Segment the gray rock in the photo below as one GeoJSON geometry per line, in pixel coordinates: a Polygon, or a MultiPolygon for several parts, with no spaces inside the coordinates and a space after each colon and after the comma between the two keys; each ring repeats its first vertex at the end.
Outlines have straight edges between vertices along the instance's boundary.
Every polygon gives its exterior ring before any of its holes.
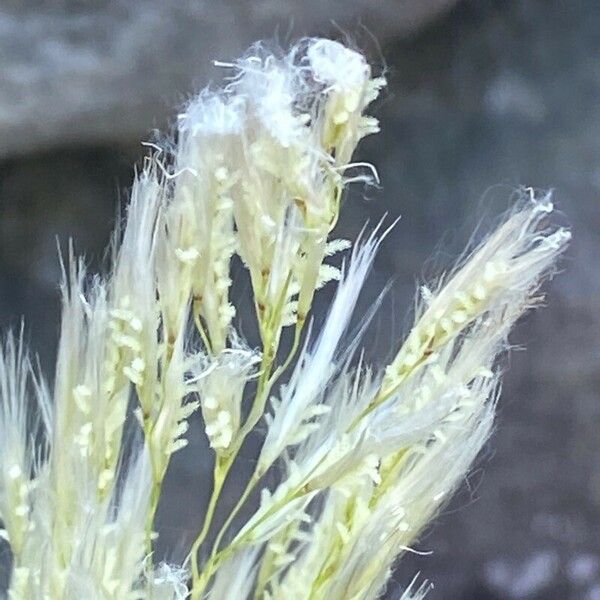
{"type": "Polygon", "coordinates": [[[300,3],[295,0],[151,0],[141,3],[131,0],[60,1],[8,0],[0,9],[0,55],[4,58],[0,75],[0,157],[64,144],[88,144],[136,139],[144,135],[153,123],[162,121],[169,108],[191,90],[191,82],[202,85],[215,74],[210,69],[211,59],[233,59],[256,39],[286,38],[289,32],[298,35],[346,31],[381,40],[413,32],[440,12],[453,4],[456,0],[306,0],[300,3]]]}

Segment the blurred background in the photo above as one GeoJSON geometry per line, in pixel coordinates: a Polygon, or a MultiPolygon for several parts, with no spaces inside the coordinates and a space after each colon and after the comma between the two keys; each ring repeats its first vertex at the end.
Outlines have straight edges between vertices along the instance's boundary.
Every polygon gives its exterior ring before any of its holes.
{"type": "MultiPolygon", "coordinates": [[[[514,352],[508,364],[496,435],[463,490],[416,547],[430,556],[407,555],[394,580],[400,586],[417,570],[436,584],[431,599],[600,599],[600,268],[600,3],[595,0],[275,0],[147,0],[1,0],[0,5],[0,326],[16,325],[25,316],[28,335],[50,377],[58,330],[58,264],[56,246],[72,236],[93,267],[100,263],[119,202],[123,199],[152,127],[164,128],[187,95],[221,76],[210,61],[233,59],[257,38],[289,40],[305,34],[341,37],[345,31],[387,72],[390,86],[374,110],[381,119],[382,134],[364,141],[359,156],[377,164],[383,189],[353,190],[339,227],[342,238],[355,235],[366,219],[403,216],[379,256],[365,303],[392,277],[395,283],[371,337],[375,355],[386,357],[404,331],[416,281],[439,272],[466,243],[474,227],[506,210],[518,184],[555,189],[554,198],[575,235],[561,275],[548,287],[547,307],[523,320],[511,340],[528,350],[514,352]]],[[[190,448],[176,456],[159,516],[162,548],[184,548],[196,531],[208,493],[209,455],[196,423],[190,448]]]]}

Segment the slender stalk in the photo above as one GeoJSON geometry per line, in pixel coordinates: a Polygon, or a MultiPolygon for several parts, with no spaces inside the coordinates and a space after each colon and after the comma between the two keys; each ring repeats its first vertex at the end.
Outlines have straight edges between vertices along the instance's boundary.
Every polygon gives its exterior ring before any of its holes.
{"type": "MultiPolygon", "coordinates": [[[[225,461],[216,460],[213,475],[213,488],[203,526],[192,547],[190,554],[192,569],[192,598],[196,598],[195,591],[198,587],[204,588],[209,581],[203,582],[205,572],[200,573],[198,563],[198,556],[200,548],[205,540],[213,520],[216,506],[225,481],[241,447],[242,443],[238,442],[233,448],[231,453],[225,461]]],[[[224,525],[219,532],[216,544],[220,543],[223,535],[237,513],[253,489],[254,484],[248,486],[224,525]]],[[[264,394],[266,379],[261,375],[254,404],[258,403],[259,396],[264,394]]],[[[214,557],[214,548],[210,557],[214,557]]],[[[270,372],[271,366],[267,365],[270,372]]]]}
{"type": "MultiPolygon", "coordinates": [[[[264,473],[260,473],[255,469],[240,497],[228,516],[215,540],[211,556],[214,556],[218,550],[223,537],[237,515],[252,492],[255,488],[264,473]]],[[[293,345],[285,361],[275,371],[265,388],[266,396],[272,387],[289,366],[294,357],[299,346],[299,342],[301,330],[301,325],[296,327],[293,345]]]]}
{"type": "MultiPolygon", "coordinates": [[[[151,495],[146,521],[145,540],[146,542],[147,554],[151,556],[153,549],[152,539],[154,520],[158,505],[162,483],[162,479],[159,475],[154,453],[150,451],[149,455],[151,467],[152,480],[151,495]]],[[[144,419],[144,436],[149,446],[150,446],[152,431],[152,424],[150,419],[144,419]]]]}
{"type": "Polygon", "coordinates": [[[263,358],[263,364],[252,409],[242,428],[237,442],[222,469],[217,473],[218,461],[215,466],[213,490],[203,528],[193,545],[191,550],[192,574],[193,579],[192,588],[192,599],[199,598],[202,590],[206,587],[216,568],[214,563],[223,561],[223,555],[228,548],[219,553],[219,547],[223,538],[241,509],[260,480],[261,475],[255,470],[240,497],[217,534],[211,552],[210,558],[201,575],[198,566],[198,553],[210,527],[217,501],[230,469],[247,435],[254,427],[263,414],[269,392],[274,384],[287,368],[291,362],[298,348],[304,320],[297,324],[292,347],[285,361],[275,371],[270,377],[274,355],[267,359],[263,358]]]}
{"type": "Polygon", "coordinates": [[[217,553],[222,540],[225,534],[231,525],[233,521],[255,488],[260,478],[255,470],[246,487],[221,528],[216,538],[212,548],[211,557],[214,557],[217,553]]]}
{"type": "Polygon", "coordinates": [[[220,551],[213,552],[204,566],[204,568],[198,579],[193,581],[193,585],[191,595],[191,600],[198,600],[218,567],[232,555],[249,540],[256,527],[262,524],[268,518],[290,502],[306,493],[304,489],[296,489],[287,496],[275,504],[247,531],[242,536],[235,539],[234,542],[224,548],[220,551]]]}
{"type": "Polygon", "coordinates": [[[196,582],[200,580],[201,576],[198,565],[198,557],[199,551],[209,531],[214,517],[216,506],[228,472],[233,461],[228,459],[227,462],[223,462],[217,458],[213,471],[213,488],[211,494],[202,529],[193,544],[190,555],[191,557],[192,571],[193,589],[196,589],[196,582]]]}

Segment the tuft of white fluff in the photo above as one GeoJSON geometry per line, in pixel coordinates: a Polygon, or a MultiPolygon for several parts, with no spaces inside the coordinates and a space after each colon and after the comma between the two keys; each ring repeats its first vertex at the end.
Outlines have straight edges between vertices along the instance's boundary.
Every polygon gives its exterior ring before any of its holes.
{"type": "MultiPolygon", "coordinates": [[[[180,135],[184,134],[196,138],[212,136],[221,136],[225,137],[238,134],[243,130],[244,126],[246,107],[244,99],[236,96],[230,97],[221,93],[204,90],[187,105],[185,112],[178,115],[178,130],[180,135]]],[[[190,167],[182,163],[181,168],[190,167]]]]}
{"type": "Polygon", "coordinates": [[[187,583],[190,574],[184,569],[180,567],[171,565],[163,562],[152,572],[148,574],[146,583],[148,596],[154,600],[185,600],[189,595],[187,583]]]}
{"type": "MultiPolygon", "coordinates": [[[[340,269],[329,262],[332,256],[353,247],[349,241],[329,238],[341,211],[344,190],[351,182],[377,180],[375,166],[351,161],[358,142],[379,127],[366,112],[386,81],[374,76],[363,55],[335,41],[307,37],[286,51],[256,45],[229,67],[231,76],[222,89],[201,91],[179,115],[174,139],[164,148],[154,144],[136,176],[127,211],[114,236],[109,273],[91,276],[71,248],[63,268],[61,329],[53,392],[48,389],[24,349],[22,332],[0,344],[0,516],[13,561],[8,596],[13,600],[29,598],[206,599],[364,600],[382,597],[398,557],[418,543],[419,535],[465,477],[492,430],[500,379],[499,358],[508,347],[509,329],[524,312],[539,302],[539,288],[568,244],[570,232],[553,226],[551,197],[528,190],[500,225],[434,285],[422,288],[413,325],[386,368],[369,365],[359,350],[378,302],[368,312],[356,334],[348,333],[358,300],[385,232],[361,235],[340,269]],[[154,563],[155,516],[172,455],[186,447],[190,418],[198,410],[214,460],[213,487],[204,519],[184,566],[154,563]],[[259,430],[263,416],[267,425],[254,471],[223,525],[213,519],[248,435],[259,430]],[[232,289],[232,264],[237,253],[249,273],[258,345],[254,350],[241,338],[232,289]],[[327,283],[337,286],[323,325],[307,327],[315,294],[327,283]],[[242,524],[235,522],[258,490],[261,501],[242,524]],[[290,366],[290,379],[280,383],[290,366]]],[[[412,581],[401,598],[422,600],[430,586],[412,581]]]]}
{"type": "Polygon", "coordinates": [[[318,39],[309,45],[306,53],[307,61],[316,80],[337,89],[356,89],[363,85],[370,76],[370,68],[364,57],[359,53],[348,48],[336,41],[325,39],[318,39]]]}

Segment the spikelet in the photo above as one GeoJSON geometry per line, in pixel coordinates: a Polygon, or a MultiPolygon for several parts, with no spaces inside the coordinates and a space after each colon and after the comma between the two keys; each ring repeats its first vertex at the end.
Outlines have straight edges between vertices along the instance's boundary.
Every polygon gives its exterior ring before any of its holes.
{"type": "MultiPolygon", "coordinates": [[[[151,148],[135,180],[123,224],[114,234],[110,269],[105,276],[90,276],[71,248],[63,269],[61,334],[52,394],[28,358],[21,336],[8,336],[0,348],[0,536],[11,547],[12,563],[8,597],[12,600],[59,598],[183,600],[250,600],[369,600],[385,594],[397,558],[417,544],[419,536],[461,483],[492,431],[500,378],[498,359],[507,348],[509,331],[520,316],[539,301],[539,289],[569,241],[570,232],[552,225],[550,196],[527,191],[499,227],[435,285],[422,288],[414,324],[386,369],[367,364],[359,346],[379,303],[365,314],[358,332],[349,333],[358,300],[386,232],[378,227],[355,243],[329,237],[339,215],[344,191],[350,183],[378,180],[374,166],[352,162],[353,151],[364,136],[378,131],[377,121],[365,113],[385,83],[358,52],[331,40],[308,38],[284,52],[255,45],[240,60],[226,65],[227,83],[221,90],[206,89],[191,100],[178,117],[174,139],[151,148]],[[213,488],[203,524],[184,564],[157,564],[153,551],[155,516],[172,455],[186,447],[190,420],[197,410],[214,459],[213,488]],[[251,477],[222,527],[215,531],[215,508],[250,433],[260,431],[263,417],[267,427],[251,477]],[[235,253],[248,270],[260,343],[254,350],[239,332],[231,274],[235,253]],[[323,323],[306,326],[316,291],[329,282],[337,287],[323,323]],[[242,524],[235,521],[255,493],[261,500],[242,524]],[[351,249],[340,269],[331,257],[351,249]],[[291,349],[283,345],[285,327],[291,327],[291,349]]],[[[415,578],[403,590],[401,600],[422,600],[432,586],[415,578]]]]}
{"type": "Polygon", "coordinates": [[[247,382],[255,378],[256,367],[260,360],[260,355],[246,347],[236,337],[232,346],[215,357],[197,356],[191,369],[192,377],[189,384],[198,394],[205,425],[205,430],[211,446],[218,455],[227,455],[232,444],[237,438],[241,423],[242,399],[247,382]]]}
{"type": "Polygon", "coordinates": [[[0,346],[0,518],[2,522],[1,537],[10,544],[15,564],[15,569],[19,569],[21,579],[27,578],[26,567],[21,565],[22,554],[34,525],[31,519],[36,482],[42,475],[43,466],[37,458],[33,441],[36,434],[42,437],[44,446],[43,453],[47,452],[48,436],[52,430],[52,421],[49,394],[44,382],[36,373],[25,350],[22,329],[20,335],[9,334],[0,346]]]}
{"type": "MultiPolygon", "coordinates": [[[[435,516],[468,471],[491,431],[498,386],[497,357],[507,346],[507,334],[517,318],[535,302],[539,286],[568,242],[569,233],[543,222],[551,209],[548,198],[526,198],[489,239],[485,240],[432,297],[397,355],[403,358],[428,319],[441,320],[439,306],[452,305],[442,314],[458,310],[452,302],[465,300],[455,289],[469,286],[481,274],[484,281],[489,256],[505,255],[506,267],[486,279],[494,287],[467,320],[453,320],[455,330],[442,329],[431,351],[423,351],[422,360],[413,363],[410,374],[399,374],[397,365],[407,361],[397,358],[378,376],[361,367],[354,373],[344,366],[344,354],[331,349],[326,355],[326,368],[320,376],[321,387],[309,382],[309,372],[320,372],[315,364],[302,381],[307,394],[299,393],[298,383],[285,386],[262,451],[263,471],[273,462],[276,448],[286,460],[286,473],[273,493],[265,496],[261,506],[233,541],[242,547],[265,539],[252,535],[269,525],[270,536],[280,536],[318,494],[326,494],[326,507],[314,518],[311,541],[296,550],[293,567],[280,573],[263,574],[259,583],[277,597],[302,597],[302,586],[313,580],[312,598],[375,598],[384,589],[396,558],[413,544],[426,524],[435,516]],[[287,453],[268,436],[276,429],[278,412],[282,423],[310,412],[310,407],[318,408],[319,420],[300,438],[291,435],[291,428],[283,439],[295,448],[287,453]],[[349,507],[341,511],[343,519],[335,520],[333,504],[339,495],[354,506],[360,502],[360,520],[351,519],[349,507]],[[366,475],[368,484],[363,496],[354,488],[366,475]],[[319,566],[313,544],[320,548],[317,557],[327,559],[319,566]]],[[[416,596],[423,596],[428,587],[413,588],[416,596]]],[[[325,329],[337,320],[333,310],[325,329]]],[[[333,343],[339,346],[340,338],[333,336],[333,343]]]]}

